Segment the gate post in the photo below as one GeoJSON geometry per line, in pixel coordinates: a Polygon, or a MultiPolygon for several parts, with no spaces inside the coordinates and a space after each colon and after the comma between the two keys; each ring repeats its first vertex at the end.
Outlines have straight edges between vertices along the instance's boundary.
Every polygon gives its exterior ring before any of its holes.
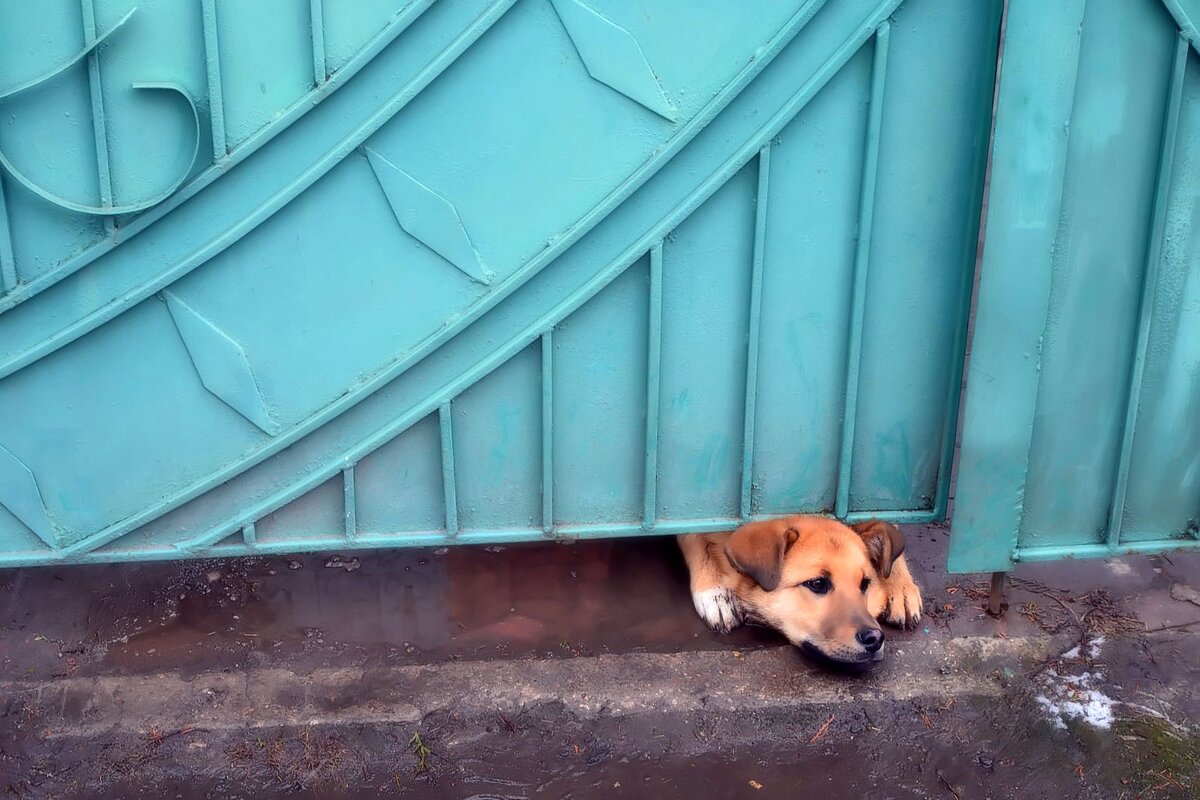
{"type": "Polygon", "coordinates": [[[994,617],[998,617],[1002,615],[1005,609],[1004,600],[1004,594],[1007,572],[999,571],[992,573],[987,610],[990,615],[994,617]]]}

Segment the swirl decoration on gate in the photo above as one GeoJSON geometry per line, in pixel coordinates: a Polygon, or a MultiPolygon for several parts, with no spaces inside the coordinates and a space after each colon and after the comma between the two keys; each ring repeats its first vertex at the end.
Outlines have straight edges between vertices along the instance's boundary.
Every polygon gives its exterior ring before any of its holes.
{"type": "MultiPolygon", "coordinates": [[[[153,207],[164,201],[180,188],[194,169],[199,155],[201,122],[199,112],[193,99],[180,85],[169,82],[139,82],[131,85],[135,89],[171,92],[183,98],[191,112],[194,130],[194,143],[191,156],[187,166],[167,189],[150,198],[126,204],[93,204],[76,201],[47,190],[19,170],[0,149],[0,168],[32,193],[52,204],[68,210],[87,215],[110,216],[137,213],[153,207]]],[[[85,45],[80,51],[47,73],[10,88],[0,89],[0,101],[31,91],[48,83],[88,57],[125,25],[136,11],[135,6],[110,28],[85,45]]]]}

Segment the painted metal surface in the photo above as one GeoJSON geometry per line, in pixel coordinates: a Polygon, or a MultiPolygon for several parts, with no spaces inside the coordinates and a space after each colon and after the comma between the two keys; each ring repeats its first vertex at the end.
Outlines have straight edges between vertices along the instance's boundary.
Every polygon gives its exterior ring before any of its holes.
{"type": "Polygon", "coordinates": [[[1187,0],[1073,0],[1050,4],[1029,0],[1010,0],[998,102],[987,229],[967,390],[950,559],[954,571],[1005,571],[1017,562],[1200,547],[1200,156],[1200,64],[1195,20],[1200,19],[1200,4],[1187,0]]]}
{"type": "Polygon", "coordinates": [[[201,1],[184,14],[168,0],[50,0],[0,5],[0,564],[13,565],[725,529],[747,518],[802,510],[933,520],[945,512],[998,37],[1000,0],[786,0],[747,13],[731,2],[635,3],[608,0],[201,1]]]}

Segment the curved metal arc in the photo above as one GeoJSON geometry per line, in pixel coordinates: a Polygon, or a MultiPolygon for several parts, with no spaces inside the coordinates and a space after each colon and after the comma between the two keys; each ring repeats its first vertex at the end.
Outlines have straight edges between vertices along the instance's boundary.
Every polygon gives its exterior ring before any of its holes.
{"type": "MultiPolygon", "coordinates": [[[[490,10],[410,83],[414,90],[403,89],[381,110],[359,126],[277,194],[270,197],[226,233],[152,278],[119,293],[118,297],[80,316],[72,323],[0,363],[0,378],[18,371],[124,312],[147,296],[175,282],[247,234],[306,189],[379,128],[447,65],[445,55],[451,61],[470,44],[517,0],[497,0],[490,10]]],[[[472,319],[495,305],[573,243],[642,184],[716,116],[785,45],[815,16],[828,0],[807,0],[762,50],[733,79],[649,159],[558,238],[500,283],[475,306],[467,316],[442,329],[435,340],[430,340],[413,359],[419,358],[472,319]]],[[[902,0],[879,0],[869,16],[868,26],[871,31],[899,5],[902,0]]],[[[0,297],[0,311],[7,306],[0,297]]]]}
{"type": "MultiPolygon", "coordinates": [[[[325,83],[306,94],[265,127],[260,129],[231,151],[221,164],[212,164],[200,172],[167,200],[128,221],[122,228],[120,241],[126,241],[213,182],[217,177],[261,148],[285,128],[347,81],[406,30],[416,18],[433,4],[434,0],[415,0],[400,15],[396,17],[346,64],[333,73],[325,83]]],[[[0,292],[0,313],[10,309],[71,275],[112,250],[118,240],[107,237],[63,261],[53,269],[5,293],[0,292]]]]}
{"type": "Polygon", "coordinates": [[[150,198],[133,203],[118,205],[96,205],[80,203],[47,190],[19,171],[9,158],[0,150],[0,167],[27,190],[46,201],[62,208],[86,215],[101,216],[112,216],[139,212],[150,208],[162,202],[176,192],[184,183],[195,167],[199,155],[200,137],[200,118],[198,110],[191,96],[180,85],[165,83],[137,83],[132,86],[136,89],[168,91],[177,93],[185,99],[192,114],[194,126],[194,144],[192,154],[187,166],[169,188],[150,198]]]}
{"type": "Polygon", "coordinates": [[[44,74],[11,88],[0,90],[0,101],[37,87],[57,77],[73,66],[81,62],[100,46],[127,22],[137,10],[137,6],[130,10],[110,28],[91,42],[86,44],[83,49],[55,68],[44,74]]]}

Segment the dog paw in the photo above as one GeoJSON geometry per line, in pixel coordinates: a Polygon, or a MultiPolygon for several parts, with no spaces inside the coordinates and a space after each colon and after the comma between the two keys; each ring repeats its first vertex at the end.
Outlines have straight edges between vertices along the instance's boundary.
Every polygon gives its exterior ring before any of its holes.
{"type": "Polygon", "coordinates": [[[711,630],[717,633],[727,633],[741,624],[741,616],[737,600],[730,590],[723,588],[714,588],[692,592],[692,597],[697,612],[711,630]]]}
{"type": "Polygon", "coordinates": [[[888,600],[884,615],[884,621],[891,625],[901,628],[914,628],[919,624],[922,614],[923,602],[919,587],[911,578],[907,576],[901,580],[894,580],[889,583],[888,590],[888,600]]]}

